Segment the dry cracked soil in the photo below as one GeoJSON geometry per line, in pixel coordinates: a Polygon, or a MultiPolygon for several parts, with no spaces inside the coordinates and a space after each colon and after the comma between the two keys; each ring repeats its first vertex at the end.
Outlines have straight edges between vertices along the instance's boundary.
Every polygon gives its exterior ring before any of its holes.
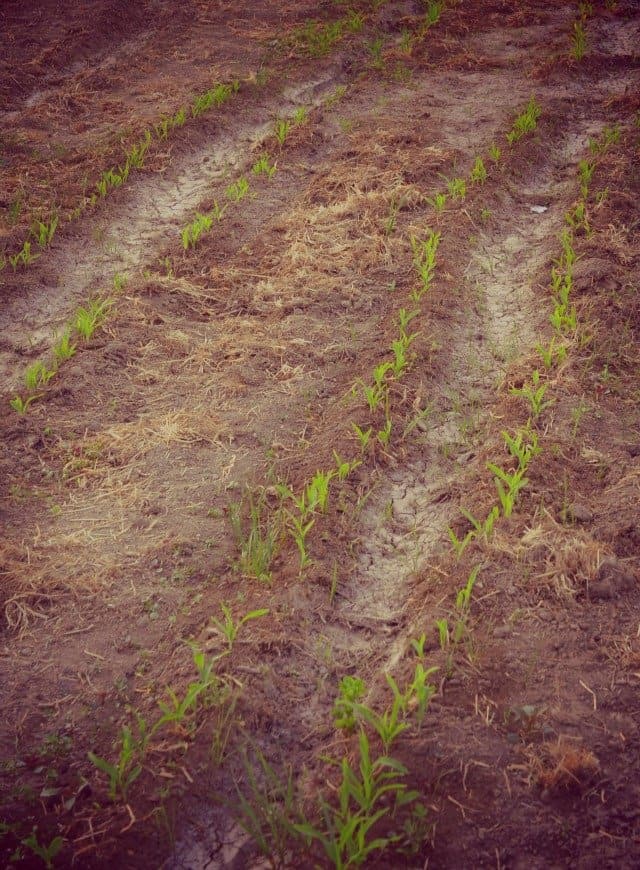
{"type": "Polygon", "coordinates": [[[640,9],[628,0],[565,2],[498,0],[371,0],[271,3],[241,0],[5,2],[0,11],[0,368],[2,375],[0,459],[1,864],[8,867],[229,868],[295,867],[520,868],[632,868],[640,866],[640,301],[640,9]]]}

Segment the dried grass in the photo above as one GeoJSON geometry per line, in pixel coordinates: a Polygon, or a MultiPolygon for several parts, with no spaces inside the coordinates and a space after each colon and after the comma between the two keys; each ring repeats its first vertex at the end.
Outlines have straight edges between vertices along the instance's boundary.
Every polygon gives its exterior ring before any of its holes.
{"type": "Polygon", "coordinates": [[[556,743],[545,742],[540,746],[530,747],[527,752],[531,781],[547,791],[556,791],[585,786],[600,769],[599,761],[592,752],[565,737],[560,737],[556,743]]]}
{"type": "Polygon", "coordinates": [[[556,522],[548,515],[545,524],[527,530],[520,540],[516,552],[519,557],[539,568],[535,580],[548,588],[552,589],[558,597],[574,597],[584,592],[591,581],[595,579],[604,557],[610,555],[609,547],[598,541],[586,532],[574,527],[563,527],[556,522]]]}

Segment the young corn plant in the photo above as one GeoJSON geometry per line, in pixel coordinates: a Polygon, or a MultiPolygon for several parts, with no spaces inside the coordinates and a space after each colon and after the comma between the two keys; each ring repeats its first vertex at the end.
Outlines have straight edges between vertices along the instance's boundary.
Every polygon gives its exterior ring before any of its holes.
{"type": "Polygon", "coordinates": [[[489,156],[493,162],[497,164],[500,160],[501,156],[501,148],[494,143],[493,142],[489,148],[489,156]]]}
{"type": "Polygon", "coordinates": [[[554,365],[558,365],[565,361],[567,354],[567,346],[563,343],[557,343],[555,334],[547,347],[540,344],[536,345],[536,350],[542,359],[545,369],[550,370],[554,365]]]}
{"type": "Polygon", "coordinates": [[[40,247],[43,248],[47,247],[51,242],[55,234],[59,220],[57,215],[54,215],[48,223],[37,220],[31,228],[31,232],[40,247]]]}
{"type": "Polygon", "coordinates": [[[37,395],[33,395],[29,396],[25,399],[18,395],[17,395],[9,401],[10,407],[20,415],[24,415],[26,414],[31,403],[40,397],[37,395]]]}
{"type": "Polygon", "coordinates": [[[41,387],[46,386],[56,373],[56,369],[50,369],[41,361],[37,361],[30,365],[25,372],[24,379],[25,385],[28,391],[32,392],[41,387]]]}
{"type": "Polygon", "coordinates": [[[391,370],[392,366],[391,362],[386,361],[376,366],[373,373],[374,377],[373,385],[369,386],[360,381],[369,410],[373,413],[382,405],[386,404],[388,399],[388,384],[386,379],[387,373],[391,370]]]}
{"type": "Polygon", "coordinates": [[[466,182],[464,178],[460,177],[456,177],[451,179],[446,179],[448,194],[453,199],[460,199],[464,200],[466,195],[466,182]]]}
{"type": "Polygon", "coordinates": [[[588,195],[589,189],[595,168],[595,161],[580,160],[578,166],[580,181],[580,188],[583,199],[586,199],[588,195]]]}
{"type": "Polygon", "coordinates": [[[249,181],[243,176],[228,186],[225,192],[226,197],[231,201],[237,203],[246,197],[249,191],[249,181]]]}
{"type": "Polygon", "coordinates": [[[364,430],[359,427],[354,421],[351,425],[356,436],[362,453],[365,453],[368,447],[372,433],[372,428],[364,430]]]}
{"type": "Polygon", "coordinates": [[[531,412],[534,418],[538,417],[549,407],[553,404],[553,400],[545,400],[545,394],[548,387],[548,383],[541,383],[540,378],[540,373],[536,368],[532,375],[532,382],[526,384],[521,388],[512,387],[510,390],[511,395],[523,398],[528,401],[531,412]]]}
{"type": "Polygon", "coordinates": [[[408,772],[405,766],[395,759],[387,756],[372,756],[369,741],[365,731],[361,729],[359,734],[357,767],[352,767],[347,757],[334,763],[340,770],[340,779],[336,791],[337,799],[335,803],[330,803],[321,798],[319,802],[320,824],[315,825],[308,821],[295,825],[295,830],[309,846],[314,842],[321,846],[328,862],[338,870],[359,866],[400,839],[400,835],[390,833],[385,836],[375,832],[375,827],[382,819],[391,818],[397,808],[416,802],[419,796],[417,792],[409,791],[404,780],[408,772]]]}
{"type": "Polygon", "coordinates": [[[514,471],[510,472],[505,470],[493,463],[487,463],[487,468],[495,475],[494,480],[504,517],[507,518],[511,516],[520,491],[527,485],[528,480],[524,475],[525,468],[519,467],[514,471]]]}
{"type": "MultiPolygon", "coordinates": [[[[63,847],[65,840],[60,836],[56,836],[46,845],[39,842],[36,826],[34,827],[30,835],[20,841],[25,846],[36,856],[42,861],[47,870],[54,868],[54,860],[63,847]]],[[[10,861],[15,860],[15,855],[10,861]]]]}
{"type": "Polygon", "coordinates": [[[129,726],[123,726],[121,734],[118,757],[115,763],[111,763],[106,759],[90,751],[87,756],[94,766],[108,777],[108,793],[111,800],[115,801],[119,798],[125,803],[127,802],[129,789],[142,773],[142,762],[146,746],[146,734],[141,738],[135,739],[129,726]]]}
{"type": "Polygon", "coordinates": [[[415,237],[411,236],[411,244],[414,256],[413,259],[414,266],[421,281],[421,287],[413,290],[411,294],[411,298],[413,302],[417,303],[430,288],[435,270],[436,262],[436,255],[440,240],[440,232],[430,232],[425,240],[419,240],[415,237]]]}
{"type": "Polygon", "coordinates": [[[56,364],[58,364],[69,359],[75,355],[77,347],[72,343],[70,331],[65,331],[60,337],[54,345],[53,349],[54,357],[56,364]]]}
{"type": "MultiPolygon", "coordinates": [[[[223,621],[211,616],[210,624],[220,636],[224,638],[227,643],[228,652],[231,653],[234,644],[241,628],[247,623],[251,621],[262,617],[268,615],[270,609],[258,609],[250,611],[243,616],[236,622],[233,618],[230,607],[222,602],[221,607],[225,621],[223,621]]],[[[203,676],[204,660],[203,654],[197,651],[198,659],[195,658],[196,653],[194,653],[194,661],[201,677],[203,676]]]]}
{"type": "Polygon", "coordinates": [[[366,684],[358,677],[347,675],[340,680],[339,689],[339,693],[334,703],[333,710],[333,717],[335,726],[340,729],[348,733],[354,731],[357,723],[357,719],[354,710],[354,705],[360,701],[366,692],[366,684]]]}
{"type": "Polygon", "coordinates": [[[8,260],[13,270],[16,271],[19,266],[27,266],[36,260],[40,255],[31,253],[31,242],[25,241],[21,250],[16,255],[9,255],[8,260]]]}
{"type": "Polygon", "coordinates": [[[274,132],[276,139],[282,149],[292,125],[290,120],[277,118],[274,124],[274,132]]]}
{"type": "Polygon", "coordinates": [[[512,435],[505,430],[501,433],[506,446],[512,456],[518,460],[518,466],[520,470],[525,471],[533,458],[541,453],[537,434],[528,426],[518,430],[512,435]]]}
{"type": "Polygon", "coordinates": [[[253,164],[252,169],[253,174],[260,176],[262,174],[266,175],[268,179],[272,179],[276,171],[277,167],[276,162],[271,163],[268,154],[264,154],[253,164]]]}
{"type": "Polygon", "coordinates": [[[509,144],[513,144],[519,140],[525,135],[536,129],[538,120],[541,114],[541,109],[533,96],[521,114],[516,117],[511,130],[506,137],[509,144]]]}
{"type": "Polygon", "coordinates": [[[571,49],[570,54],[576,61],[580,61],[585,56],[587,44],[586,31],[582,18],[574,22],[573,27],[571,41],[571,49]]]}
{"type": "Polygon", "coordinates": [[[73,327],[76,331],[85,341],[89,341],[92,337],[96,330],[102,323],[106,317],[113,303],[109,298],[104,300],[94,300],[89,303],[87,307],[80,307],[76,312],[73,322],[73,327]]]}
{"type": "Polygon", "coordinates": [[[483,159],[479,155],[476,159],[470,174],[471,183],[484,184],[487,178],[487,171],[483,159]]]}
{"type": "Polygon", "coordinates": [[[434,209],[438,214],[444,210],[447,200],[447,194],[440,192],[435,194],[432,198],[428,198],[427,201],[434,209]]]}
{"type": "Polygon", "coordinates": [[[215,200],[214,205],[212,209],[205,214],[198,212],[192,222],[181,231],[181,238],[184,250],[196,245],[203,234],[210,231],[213,225],[214,221],[220,222],[226,210],[227,206],[220,207],[215,200]]]}

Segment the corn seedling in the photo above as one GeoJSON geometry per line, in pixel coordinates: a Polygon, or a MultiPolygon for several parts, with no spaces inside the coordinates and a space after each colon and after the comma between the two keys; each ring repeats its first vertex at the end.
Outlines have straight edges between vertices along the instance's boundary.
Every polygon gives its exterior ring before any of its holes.
{"type": "Polygon", "coordinates": [[[559,364],[565,360],[567,355],[567,349],[565,344],[556,344],[556,336],[553,336],[547,348],[540,344],[536,345],[536,350],[541,357],[544,365],[547,370],[553,367],[554,364],[559,364]]]}
{"type": "Polygon", "coordinates": [[[341,20],[329,23],[325,25],[316,21],[310,20],[305,25],[297,34],[298,38],[306,48],[311,56],[318,57],[327,54],[338,41],[342,39],[344,25],[341,20]]]}
{"type": "Polygon", "coordinates": [[[426,633],[422,633],[419,638],[413,639],[411,641],[411,646],[415,653],[417,657],[421,660],[423,660],[425,656],[426,633]]]}
{"type": "Polygon", "coordinates": [[[248,195],[249,187],[249,183],[245,177],[243,176],[228,186],[225,192],[226,197],[233,202],[239,202],[248,195]]]}
{"type": "Polygon", "coordinates": [[[291,121],[284,119],[276,119],[274,126],[274,133],[281,148],[285,142],[290,129],[291,129],[291,121]]]}
{"type": "MultiPolygon", "coordinates": [[[[49,870],[54,867],[54,860],[64,845],[64,839],[59,836],[54,837],[46,846],[38,841],[37,828],[34,827],[31,834],[20,842],[25,846],[44,863],[45,867],[49,870]]],[[[12,863],[15,858],[11,858],[12,863]]]]}
{"type": "Polygon", "coordinates": [[[517,430],[512,436],[505,430],[501,433],[506,446],[512,456],[518,460],[519,468],[524,472],[533,458],[541,453],[541,448],[539,447],[537,434],[527,427],[519,430],[517,430]]]}
{"type": "Polygon", "coordinates": [[[37,361],[29,366],[25,372],[24,378],[26,389],[32,392],[38,388],[46,385],[56,373],[56,369],[48,369],[46,365],[41,361],[37,361]]]}
{"type": "Polygon", "coordinates": [[[448,192],[452,199],[464,199],[466,195],[466,182],[464,178],[460,177],[457,177],[452,179],[446,179],[448,192]]]}
{"type": "Polygon", "coordinates": [[[581,193],[583,198],[586,199],[595,167],[595,162],[586,160],[580,160],[578,166],[581,188],[581,193]]]}
{"type": "Polygon", "coordinates": [[[508,472],[493,463],[487,463],[487,468],[495,475],[494,479],[503,514],[506,518],[510,517],[519,493],[527,484],[528,480],[524,475],[524,470],[521,466],[515,472],[508,472]]]}
{"type": "Polygon", "coordinates": [[[213,225],[214,221],[220,222],[226,210],[227,206],[221,207],[214,200],[214,208],[205,214],[198,212],[192,222],[181,231],[181,238],[184,249],[195,246],[203,234],[210,231],[213,225]]]}
{"type": "Polygon", "coordinates": [[[378,69],[382,68],[383,64],[382,50],[384,45],[384,41],[382,37],[378,37],[367,44],[368,50],[371,57],[373,66],[378,69]]]}
{"type": "Polygon", "coordinates": [[[378,431],[376,436],[379,442],[383,448],[387,449],[390,443],[392,431],[392,423],[391,418],[387,415],[384,428],[378,431]]]}
{"type": "Polygon", "coordinates": [[[566,213],[565,218],[566,223],[574,230],[577,231],[584,230],[586,235],[590,235],[590,226],[587,215],[586,208],[586,204],[584,200],[580,200],[575,206],[573,210],[566,213]]]}
{"type": "Polygon", "coordinates": [[[400,337],[392,342],[391,347],[394,357],[390,370],[396,379],[400,379],[408,368],[409,360],[406,353],[417,334],[407,335],[403,333],[400,337]]]}
{"type": "Polygon", "coordinates": [[[114,764],[90,751],[87,756],[96,768],[107,775],[109,782],[108,793],[110,798],[114,801],[119,797],[126,803],[129,789],[142,772],[142,765],[138,762],[142,754],[140,742],[134,739],[131,729],[127,726],[123,726],[121,734],[119,755],[117,760],[114,764]]]}
{"type": "Polygon", "coordinates": [[[443,211],[447,201],[447,194],[441,192],[436,194],[432,198],[428,198],[427,201],[434,209],[435,211],[439,213],[443,211]]]}
{"type": "Polygon", "coordinates": [[[112,305],[112,300],[106,299],[101,301],[97,300],[91,301],[86,308],[81,306],[76,312],[73,322],[73,326],[80,336],[86,341],[90,340],[98,327],[103,321],[112,305]]]}
{"type": "Polygon", "coordinates": [[[271,565],[277,551],[280,534],[278,521],[267,522],[264,517],[266,502],[264,492],[256,500],[249,492],[246,501],[249,510],[245,510],[245,501],[229,505],[229,518],[240,554],[237,566],[243,575],[265,582],[271,581],[271,565]]]}
{"type": "MultiPolygon", "coordinates": [[[[259,609],[251,611],[243,616],[236,622],[233,619],[230,608],[222,602],[221,607],[224,618],[224,622],[214,617],[210,618],[210,623],[226,641],[228,646],[228,652],[231,652],[238,634],[243,625],[250,621],[261,618],[269,613],[269,609],[259,609]]],[[[199,667],[199,673],[202,679],[202,669],[199,667]]],[[[199,663],[194,659],[197,668],[199,663]]]]}
{"type": "Polygon", "coordinates": [[[411,244],[413,252],[413,262],[422,283],[422,287],[412,292],[411,297],[412,301],[416,302],[420,301],[421,297],[429,290],[434,274],[436,262],[436,254],[440,240],[440,232],[430,232],[425,240],[419,240],[412,236],[411,239],[411,244]]]}
{"type": "Polygon", "coordinates": [[[306,521],[301,517],[287,512],[287,530],[292,538],[297,547],[300,561],[300,571],[302,572],[311,562],[307,547],[307,537],[315,523],[315,517],[306,521]]]}
{"type": "Polygon", "coordinates": [[[548,386],[546,383],[540,383],[540,374],[538,370],[534,370],[532,377],[532,383],[525,385],[521,388],[512,387],[510,390],[511,395],[517,396],[526,399],[529,403],[530,409],[535,419],[547,408],[553,404],[553,400],[549,400],[545,401],[544,397],[548,386]]]}
{"type": "Polygon", "coordinates": [[[509,144],[513,144],[528,133],[536,129],[538,120],[541,114],[541,109],[536,102],[535,98],[532,96],[524,111],[519,115],[515,119],[511,130],[506,137],[509,144]]]}
{"type": "Polygon", "coordinates": [[[498,163],[501,157],[501,151],[500,147],[493,143],[489,148],[489,155],[491,159],[492,159],[494,163],[498,163]]]}
{"type": "Polygon", "coordinates": [[[372,433],[372,428],[365,430],[361,429],[355,422],[352,422],[352,428],[355,433],[359,443],[361,451],[364,453],[368,446],[372,433]]]}
{"type": "Polygon", "coordinates": [[[559,335],[575,333],[577,326],[577,312],[575,306],[569,306],[563,303],[556,302],[555,308],[550,316],[550,322],[559,335]]]}
{"type": "Polygon", "coordinates": [[[424,28],[427,29],[437,23],[441,16],[445,4],[445,0],[428,0],[424,21],[424,28]]]}
{"type": "Polygon", "coordinates": [[[33,395],[29,396],[25,399],[18,395],[17,395],[9,401],[10,407],[19,414],[22,415],[26,414],[30,404],[40,396],[33,395]]]}
{"type": "Polygon", "coordinates": [[[571,42],[571,55],[576,61],[580,61],[584,56],[586,52],[586,31],[582,20],[578,20],[574,22],[573,26],[571,42]]]}
{"type": "Polygon", "coordinates": [[[344,482],[351,473],[353,471],[362,464],[360,460],[354,460],[350,462],[346,460],[342,460],[337,452],[334,449],[333,454],[336,464],[335,471],[331,473],[335,475],[339,482],[344,482]]]}
{"type": "Polygon", "coordinates": [[[57,214],[47,223],[40,221],[36,221],[32,227],[31,232],[40,247],[43,248],[50,244],[56,231],[59,220],[57,214]]]}
{"type": "Polygon", "coordinates": [[[487,178],[487,171],[482,157],[478,156],[471,171],[470,178],[472,183],[484,184],[487,178]]]}
{"type": "Polygon", "coordinates": [[[578,6],[578,14],[582,20],[586,20],[593,15],[593,4],[590,2],[580,2],[578,6]]]}
{"type": "Polygon", "coordinates": [[[292,117],[292,121],[295,126],[300,126],[306,123],[308,119],[309,110],[303,106],[296,109],[292,117]]]}
{"type": "Polygon", "coordinates": [[[335,726],[340,729],[349,732],[354,730],[357,722],[353,707],[364,695],[366,691],[366,685],[363,680],[357,677],[347,675],[340,680],[339,689],[339,694],[333,706],[333,717],[335,726]]]}
{"type": "Polygon", "coordinates": [[[413,48],[413,36],[410,30],[404,28],[401,33],[400,41],[399,46],[400,51],[406,56],[411,56],[413,48]]]}
{"type": "Polygon", "coordinates": [[[76,352],[76,345],[71,342],[71,337],[70,332],[67,331],[58,339],[53,348],[54,357],[57,363],[70,359],[76,352]]]}
{"type": "Polygon", "coordinates": [[[391,363],[387,361],[380,364],[374,369],[374,383],[370,386],[360,382],[362,387],[365,399],[371,412],[375,412],[379,406],[385,402],[388,396],[388,386],[386,382],[386,376],[388,372],[392,367],[391,363]]]}
{"type": "Polygon", "coordinates": [[[8,259],[14,271],[21,265],[27,266],[37,259],[41,255],[37,254],[32,254],[31,249],[31,242],[25,241],[21,250],[15,255],[9,255],[8,259]]]}
{"type": "Polygon", "coordinates": [[[252,169],[253,174],[258,175],[262,174],[266,175],[268,179],[271,179],[274,175],[276,171],[276,163],[271,164],[268,155],[263,155],[253,164],[252,169]]]}
{"type": "Polygon", "coordinates": [[[383,850],[390,844],[400,839],[399,835],[373,836],[372,829],[381,819],[391,815],[396,805],[405,805],[416,800],[419,794],[408,791],[402,779],[408,774],[406,768],[396,760],[383,756],[372,759],[368,738],[362,729],[359,735],[359,748],[358,767],[354,770],[346,757],[336,764],[340,767],[341,781],[337,789],[337,807],[320,799],[320,809],[323,823],[321,829],[308,822],[296,824],[295,829],[309,845],[314,841],[321,845],[330,864],[338,870],[361,865],[372,855],[383,850]]]}
{"type": "Polygon", "coordinates": [[[458,538],[454,530],[450,526],[448,529],[448,535],[457,558],[459,559],[469,544],[476,536],[476,532],[470,529],[462,539],[458,538]]]}

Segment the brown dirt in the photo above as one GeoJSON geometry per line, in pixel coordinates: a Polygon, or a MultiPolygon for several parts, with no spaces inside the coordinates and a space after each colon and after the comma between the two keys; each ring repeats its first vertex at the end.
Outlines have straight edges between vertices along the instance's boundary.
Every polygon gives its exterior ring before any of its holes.
{"type": "MultiPolygon", "coordinates": [[[[4,4],[0,19],[7,49],[1,62],[0,241],[7,257],[19,250],[33,221],[58,211],[61,229],[30,266],[0,270],[0,362],[4,379],[0,466],[1,669],[3,690],[0,854],[3,865],[44,866],[25,840],[34,829],[39,845],[63,838],[53,866],[210,868],[333,865],[289,831],[281,848],[267,832],[268,859],[241,826],[237,792],[252,793],[243,753],[263,756],[282,781],[291,770],[297,805],[318,824],[317,795],[332,802],[338,779],[326,756],[358,763],[357,738],[336,728],[331,711],[343,675],[365,679],[367,705],[381,711],[392,702],[386,674],[405,687],[418,662],[411,642],[424,634],[424,659],[435,688],[421,729],[414,719],[391,748],[427,812],[424,826],[401,809],[377,822],[374,833],[393,840],[365,860],[369,867],[636,867],[640,863],[638,687],[640,676],[640,438],[638,265],[639,15],[634,3],[599,4],[585,22],[588,52],[579,63],[569,55],[576,6],[543,2],[447,3],[439,23],[423,31],[424,3],[355,4],[365,23],[325,53],[309,52],[296,34],[310,17],[329,23],[346,14],[342,4],[94,3],[4,4]],[[181,699],[194,679],[193,643],[211,657],[226,648],[213,623],[224,604],[237,618],[261,607],[270,612],[243,625],[230,655],[219,659],[217,691],[151,737],[127,796],[110,800],[107,780],[87,755],[116,760],[123,728],[156,721],[170,690],[181,699]],[[582,160],[595,161],[587,199],[588,229],[576,227],[572,296],[578,325],[562,339],[566,354],[546,369],[538,349],[551,340],[551,274],[561,255],[560,235],[581,196],[579,170],[582,160]],[[102,201],[87,204],[94,183],[151,126],[217,82],[240,82],[236,96],[151,144],[145,165],[102,201]],[[461,539],[498,502],[490,464],[514,468],[501,433],[527,426],[539,442],[514,511],[455,557],[448,529],[461,539]],[[80,304],[108,297],[109,315],[20,414],[9,408],[31,363],[46,360],[80,304]],[[310,563],[301,572],[297,549],[279,522],[283,483],[298,495],[318,471],[334,468],[338,457],[355,465],[345,480],[333,479],[326,513],[316,509],[308,536],[310,563]],[[369,410],[362,391],[398,336],[400,309],[415,310],[408,370],[387,379],[391,439],[384,445],[385,409],[369,410]],[[268,578],[241,568],[233,516],[252,501],[276,536],[268,578]],[[431,228],[441,234],[433,284],[418,304],[410,298],[418,284],[411,239],[424,239],[431,228]],[[434,621],[448,619],[453,637],[457,594],[475,568],[479,570],[459,642],[442,649],[434,621]],[[221,222],[185,251],[179,231],[216,202],[229,204],[221,222]],[[505,135],[533,94],[542,111],[535,130],[510,145],[505,135]],[[436,211],[432,199],[454,176],[467,178],[466,196],[436,211]],[[548,403],[536,417],[521,395],[536,371],[548,403]],[[308,114],[279,144],[273,123],[302,107],[308,114]],[[267,152],[277,167],[272,179],[251,170],[267,152]],[[245,176],[249,195],[230,203],[228,186],[245,176]],[[471,184],[470,172],[482,154],[487,181],[471,184]],[[610,144],[594,155],[588,144],[610,133],[610,144]],[[353,424],[373,434],[361,451],[353,424]]],[[[263,808],[275,785],[262,775],[252,802],[263,808]]]]}

